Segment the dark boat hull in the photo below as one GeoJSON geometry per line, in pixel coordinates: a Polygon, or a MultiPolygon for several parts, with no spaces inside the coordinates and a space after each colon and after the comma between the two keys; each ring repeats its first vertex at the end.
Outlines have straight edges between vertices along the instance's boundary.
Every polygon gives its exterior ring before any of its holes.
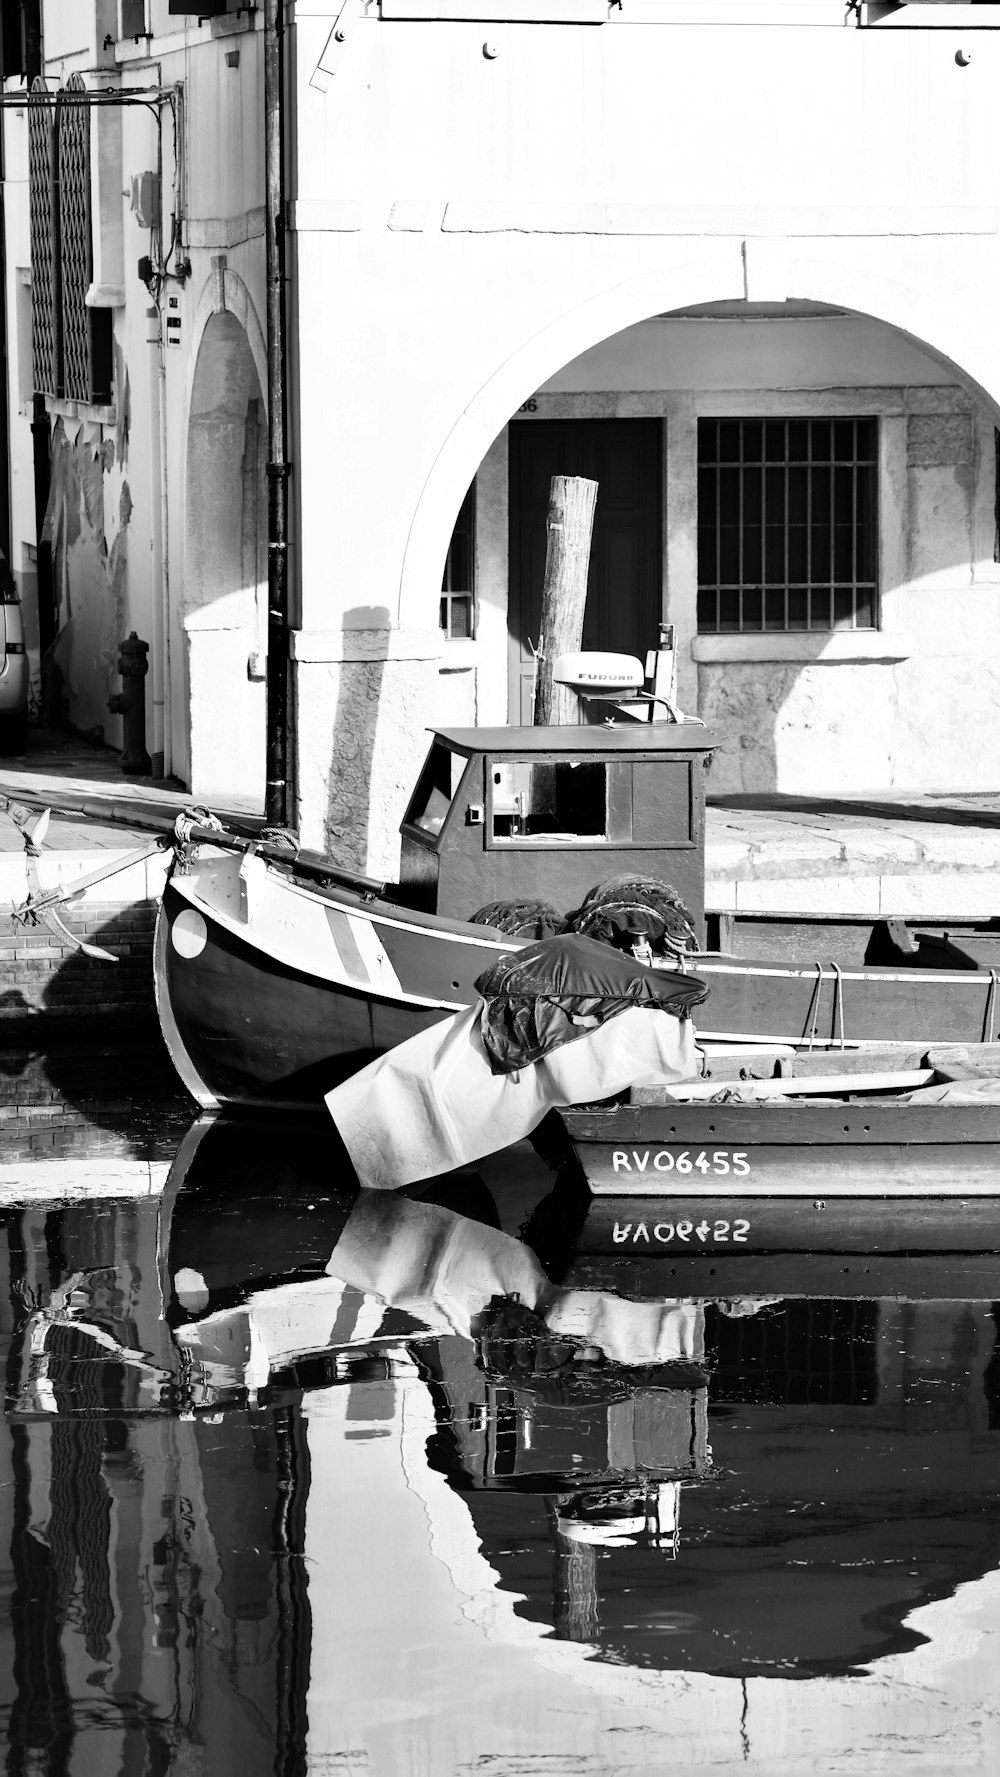
{"type": "Polygon", "coordinates": [[[644,1105],[565,1111],[561,1117],[592,1200],[577,1247],[582,1255],[709,1257],[720,1263],[752,1253],[809,1252],[871,1253],[1000,1251],[1000,1105],[900,1105],[861,1101],[832,1105],[644,1105]]]}
{"type": "MultiPolygon", "coordinates": [[[[291,870],[269,866],[263,859],[199,845],[184,853],[167,884],[158,923],[155,964],[158,1008],[167,1045],[183,1080],[201,1106],[286,1107],[319,1103],[324,1093],[375,1057],[476,1000],[475,981],[498,955],[521,942],[484,927],[415,912],[348,889],[297,880],[291,870]]],[[[695,963],[711,994],[698,1025],[704,1034],[766,1038],[784,1043],[895,1042],[980,1042],[1000,1023],[1000,987],[993,973],[887,968],[837,970],[807,961],[785,967],[706,955],[695,963]]]]}
{"type": "Polygon", "coordinates": [[[291,913],[309,913],[314,930],[288,929],[285,943],[261,943],[249,919],[241,933],[234,919],[215,915],[207,897],[186,893],[183,877],[180,886],[168,880],[158,918],[155,951],[157,1004],[166,1043],[182,1079],[199,1104],[283,1108],[320,1104],[323,1094],[383,1052],[475,1000],[475,981],[504,946],[499,934],[469,935],[469,928],[429,930],[415,915],[346,896],[328,899],[301,890],[291,913]]]}

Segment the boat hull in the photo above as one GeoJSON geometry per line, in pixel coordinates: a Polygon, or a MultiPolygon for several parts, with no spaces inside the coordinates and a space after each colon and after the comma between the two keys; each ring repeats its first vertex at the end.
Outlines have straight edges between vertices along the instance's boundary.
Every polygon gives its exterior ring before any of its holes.
{"type": "MultiPolygon", "coordinates": [[[[164,1036],[178,1071],[198,1103],[208,1108],[246,1105],[275,1108],[319,1103],[324,1093],[382,1053],[477,999],[475,981],[500,954],[524,942],[480,926],[409,911],[377,897],[303,881],[252,853],[243,855],[199,844],[182,853],[166,886],[158,923],[155,958],[157,999],[164,1036]]],[[[698,1024],[704,1035],[761,1038],[787,1043],[913,1042],[922,1045],[991,1039],[1000,1020],[1000,982],[993,972],[874,968],[838,970],[808,961],[783,967],[711,955],[693,959],[711,993],[698,1024]]]]}
{"type": "Polygon", "coordinates": [[[970,970],[934,971],[916,968],[863,966],[842,970],[807,958],[784,965],[713,955],[696,958],[695,967],[711,991],[700,1022],[715,1032],[794,1043],[920,1042],[925,1048],[935,1043],[991,1041],[1000,1025],[1000,984],[994,972],[970,970]]]}
{"type": "Polygon", "coordinates": [[[942,1252],[930,1247],[914,1251],[862,1252],[836,1250],[731,1252],[722,1267],[710,1252],[685,1252],[666,1257],[659,1251],[648,1257],[642,1243],[626,1252],[619,1246],[612,1252],[591,1250],[601,1244],[597,1219],[557,1270],[562,1287],[614,1291],[636,1300],[675,1296],[685,1299],[757,1299],[762,1301],[805,1297],[849,1301],[882,1299],[904,1302],[996,1301],[1000,1290],[1000,1255],[975,1248],[958,1252],[942,1252]]]}
{"type": "Polygon", "coordinates": [[[811,1252],[871,1253],[1000,1251],[1000,1105],[897,1105],[860,1101],[836,1105],[640,1105],[560,1113],[578,1165],[593,1198],[577,1245],[580,1254],[664,1256],[686,1260],[695,1253],[724,1262],[752,1253],[811,1252]]]}
{"type": "Polygon", "coordinates": [[[202,1107],[241,1106],[277,1109],[319,1104],[324,1094],[377,1056],[475,1000],[475,980],[505,946],[499,934],[470,937],[469,930],[440,921],[434,929],[403,912],[348,896],[323,898],[307,890],[292,889],[273,871],[257,884],[257,906],[241,917],[238,870],[225,858],[207,884],[195,873],[168,881],[158,916],[155,949],[157,1006],[166,1044],[181,1078],[202,1107]]]}

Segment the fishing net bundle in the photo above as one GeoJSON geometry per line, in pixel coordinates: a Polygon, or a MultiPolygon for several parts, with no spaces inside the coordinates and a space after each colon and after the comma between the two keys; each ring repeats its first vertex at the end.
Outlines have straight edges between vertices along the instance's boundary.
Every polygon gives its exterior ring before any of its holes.
{"type": "Polygon", "coordinates": [[[506,935],[534,939],[544,939],[562,932],[565,924],[563,916],[550,904],[544,901],[531,899],[520,901],[501,901],[488,904],[471,915],[470,923],[488,926],[506,935]]]}
{"type": "Polygon", "coordinates": [[[660,879],[622,874],[592,888],[579,908],[563,916],[549,902],[534,900],[493,902],[473,913],[471,923],[487,925],[509,936],[539,940],[572,931],[624,951],[644,942],[656,954],[682,955],[695,952],[698,947],[692,916],[673,887],[660,879]]]}
{"type": "Polygon", "coordinates": [[[600,1405],[631,1398],[638,1388],[676,1389],[704,1386],[710,1373],[704,1364],[687,1358],[637,1365],[613,1361],[584,1337],[553,1333],[540,1314],[510,1296],[494,1296],[482,1313],[476,1327],[476,1364],[490,1380],[512,1388],[527,1390],[550,1406],[600,1405]]]}
{"type": "Polygon", "coordinates": [[[620,949],[630,949],[637,943],[646,942],[654,952],[671,952],[677,956],[697,950],[697,939],[691,914],[673,887],[659,879],[623,874],[598,885],[590,891],[579,909],[567,915],[566,928],[620,949]]]}

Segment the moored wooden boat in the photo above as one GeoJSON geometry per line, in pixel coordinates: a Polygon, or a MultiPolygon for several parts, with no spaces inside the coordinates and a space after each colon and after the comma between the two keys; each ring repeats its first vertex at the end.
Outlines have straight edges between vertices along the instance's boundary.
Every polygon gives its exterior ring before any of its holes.
{"type": "Polygon", "coordinates": [[[469,918],[486,905],[543,898],[562,913],[578,905],[597,882],[627,872],[668,878],[692,913],[699,940],[704,935],[704,761],[715,741],[700,725],[632,724],[615,727],[443,730],[436,733],[402,824],[401,882],[393,887],[344,871],[322,856],[193,821],[179,824],[177,853],[163,897],[155,948],[156,998],[167,1046],[185,1083],[202,1106],[319,1104],[324,1093],[384,1051],[476,1000],[475,980],[502,954],[524,940],[469,918]]]}
{"type": "MultiPolygon", "coordinates": [[[[629,875],[670,882],[690,912],[696,943],[704,944],[704,765],[715,740],[697,724],[633,723],[601,727],[441,730],[435,736],[403,821],[400,883],[388,886],[344,870],[322,855],[195,820],[183,821],[158,923],[155,956],[157,1002],[167,1046],[184,1081],[201,1106],[285,1107],[312,1103],[378,1055],[476,1000],[476,980],[500,954],[527,940],[469,919],[490,904],[540,899],[563,917],[600,882],[629,875]]],[[[911,967],[906,962],[849,968],[806,957],[780,965],[690,950],[683,958],[668,950],[654,966],[693,966],[711,990],[698,1027],[715,1037],[766,1038],[806,1048],[876,1042],[977,1042],[1000,1026],[1000,973],[996,969],[911,967]]]]}

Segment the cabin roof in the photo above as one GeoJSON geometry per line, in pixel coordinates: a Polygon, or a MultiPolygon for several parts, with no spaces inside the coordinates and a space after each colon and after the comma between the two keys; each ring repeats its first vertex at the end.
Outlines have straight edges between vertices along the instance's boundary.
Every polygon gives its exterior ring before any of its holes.
{"type": "Polygon", "coordinates": [[[432,733],[453,750],[469,755],[480,753],[524,755],[535,753],[600,753],[639,754],[702,751],[712,749],[719,744],[717,735],[697,723],[626,723],[619,725],[494,727],[433,729],[432,733]]]}

